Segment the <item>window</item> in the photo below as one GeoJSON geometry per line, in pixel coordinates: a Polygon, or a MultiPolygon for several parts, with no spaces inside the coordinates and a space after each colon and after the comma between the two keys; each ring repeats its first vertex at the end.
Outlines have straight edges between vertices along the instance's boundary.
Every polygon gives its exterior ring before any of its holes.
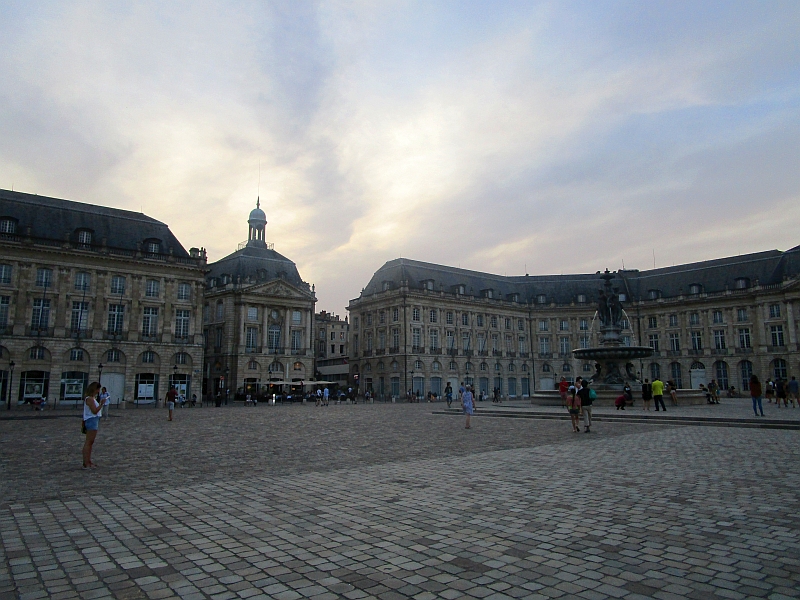
{"type": "Polygon", "coordinates": [[[678,325],[678,316],[675,314],[671,314],[673,315],[669,315],[669,326],[672,327],[677,327],[678,325]]]}
{"type": "Polygon", "coordinates": [[[423,366],[421,361],[420,360],[416,360],[414,364],[414,368],[418,370],[422,370],[423,366]]]}
{"type": "Polygon", "coordinates": [[[432,364],[432,369],[433,371],[437,371],[441,370],[441,365],[438,361],[434,361],[432,364]]]}
{"type": "Polygon", "coordinates": [[[45,360],[45,351],[44,347],[39,346],[30,349],[29,356],[30,360],[45,360]]]}
{"type": "Polygon", "coordinates": [[[9,314],[10,298],[9,296],[0,296],[0,328],[4,328],[7,327],[9,314]]]}
{"type": "Polygon", "coordinates": [[[671,378],[674,385],[679,389],[683,387],[682,378],[682,371],[680,363],[674,362],[670,364],[671,378]]]}
{"type": "Polygon", "coordinates": [[[379,314],[379,323],[381,324],[385,323],[385,311],[380,311],[379,314]]]}
{"type": "Polygon", "coordinates": [[[423,286],[423,289],[431,291],[435,290],[434,289],[434,281],[432,280],[427,280],[422,282],[423,286]]]}
{"type": "Polygon", "coordinates": [[[504,321],[504,327],[506,330],[510,330],[511,328],[511,318],[505,318],[504,321]]]}
{"type": "Polygon", "coordinates": [[[455,338],[454,333],[452,330],[448,330],[447,332],[446,330],[446,348],[449,350],[453,350],[455,347],[455,338]]]}
{"type": "Polygon", "coordinates": [[[518,339],[519,352],[524,355],[528,352],[527,345],[527,341],[525,336],[519,336],[518,339]]]}
{"type": "Polygon", "coordinates": [[[494,368],[495,371],[501,371],[502,369],[502,367],[500,363],[498,362],[499,363],[495,363],[494,368]]]}
{"type": "Polygon", "coordinates": [[[560,320],[559,323],[559,330],[562,331],[568,331],[569,329],[569,325],[567,320],[560,320]]]}
{"type": "Polygon", "coordinates": [[[542,366],[542,371],[545,372],[551,372],[551,367],[549,364],[545,363],[542,366]]]}
{"type": "Polygon", "coordinates": [[[446,324],[451,325],[455,324],[454,323],[454,313],[451,311],[447,311],[446,314],[446,324]]]}
{"type": "Polygon", "coordinates": [[[256,350],[258,345],[258,327],[247,327],[246,332],[245,341],[246,351],[252,352],[256,350]]]}
{"type": "Polygon", "coordinates": [[[702,290],[702,286],[698,284],[691,284],[689,287],[689,293],[693,295],[699,294],[702,290]]]}
{"type": "Polygon", "coordinates": [[[281,329],[279,325],[271,325],[268,330],[268,347],[270,352],[275,352],[280,349],[281,341],[281,329]]]}
{"type": "Polygon", "coordinates": [[[183,352],[181,352],[176,354],[175,359],[175,364],[179,364],[184,365],[188,363],[188,354],[183,352]]]}
{"type": "Polygon", "coordinates": [[[9,218],[0,219],[0,233],[11,234],[16,233],[16,227],[17,225],[16,220],[9,218]]]}
{"type": "Polygon", "coordinates": [[[726,362],[721,361],[717,362],[715,366],[717,383],[721,390],[726,390],[729,388],[728,367],[726,362]]]}
{"type": "Polygon", "coordinates": [[[379,350],[385,350],[386,346],[386,331],[382,330],[378,332],[378,346],[377,346],[379,350]]]}
{"type": "Polygon", "coordinates": [[[392,321],[394,322],[398,322],[399,320],[399,309],[396,307],[392,309],[392,321]]]}
{"type": "Polygon", "coordinates": [[[623,318],[620,322],[620,325],[622,329],[630,329],[630,325],[628,320],[627,318],[623,318]]]}
{"type": "Polygon", "coordinates": [[[396,328],[391,330],[391,347],[394,349],[399,349],[400,333],[399,329],[396,328]]]}
{"type": "Polygon", "coordinates": [[[541,319],[543,320],[539,320],[539,331],[548,331],[549,327],[549,323],[547,320],[541,319]]]}
{"type": "Polygon", "coordinates": [[[647,337],[649,338],[648,342],[650,347],[652,348],[654,352],[659,352],[659,335],[657,334],[651,334],[647,337]]]}
{"type": "Polygon", "coordinates": [[[749,286],[749,280],[746,278],[737,278],[735,281],[735,289],[747,289],[749,286]]]}
{"type": "Polygon", "coordinates": [[[737,321],[740,322],[744,322],[748,321],[748,310],[745,308],[741,308],[737,309],[737,321]]]}
{"type": "Polygon", "coordinates": [[[738,330],[739,340],[739,347],[745,349],[751,348],[751,343],[750,328],[741,328],[738,330]]]}
{"type": "Polygon", "coordinates": [[[189,300],[191,296],[191,285],[187,283],[178,283],[177,296],[177,300],[189,300]]]}
{"type": "Polygon", "coordinates": [[[670,351],[675,352],[680,352],[680,337],[678,333],[670,333],[669,336],[670,347],[670,351]]]}
{"type": "Polygon", "coordinates": [[[38,298],[33,300],[33,309],[32,314],[31,329],[36,330],[46,330],[49,326],[50,300],[38,298]]]}
{"type": "Polygon", "coordinates": [[[189,328],[190,310],[181,309],[176,310],[176,315],[175,336],[179,339],[187,339],[189,336],[189,328]]]}
{"type": "Polygon", "coordinates": [[[355,316],[357,317],[354,317],[354,327],[355,329],[359,329],[359,317],[355,316]]]}
{"type": "Polygon", "coordinates": [[[222,301],[218,301],[218,302],[216,306],[216,320],[218,321],[223,319],[224,313],[224,304],[222,301]]]}
{"type": "Polygon", "coordinates": [[[120,351],[117,349],[108,350],[106,357],[106,361],[111,363],[112,362],[120,362],[120,351]]]}
{"type": "Polygon", "coordinates": [[[714,334],[715,348],[717,350],[725,350],[727,346],[726,347],[725,330],[714,330],[714,334]]]}
{"type": "Polygon", "coordinates": [[[658,290],[650,289],[652,290],[648,290],[648,294],[647,295],[649,300],[655,300],[659,298],[660,296],[660,291],[658,290]]]}
{"type": "Polygon", "coordinates": [[[483,371],[487,371],[488,369],[488,365],[486,364],[488,363],[482,362],[479,367],[480,370],[483,371]]]}
{"type": "Polygon", "coordinates": [[[492,342],[492,349],[495,353],[499,351],[499,338],[498,334],[492,334],[491,338],[492,342]]]}
{"type": "Polygon", "coordinates": [[[582,318],[579,322],[579,329],[583,331],[589,330],[589,326],[588,319],[582,318]]]}
{"type": "Polygon", "coordinates": [[[45,268],[37,268],[36,285],[38,287],[44,287],[46,288],[52,286],[52,270],[45,268]]]}
{"type": "Polygon", "coordinates": [[[753,373],[752,367],[752,363],[749,361],[742,361],[740,364],[741,385],[741,389],[747,391],[750,389],[750,379],[753,373]]]}
{"type": "Polygon", "coordinates": [[[498,324],[498,320],[496,316],[492,315],[490,319],[490,326],[493,328],[497,328],[498,324]]]}
{"type": "Polygon", "coordinates": [[[697,351],[702,350],[702,333],[698,331],[693,331],[689,333],[691,337],[692,350],[697,351]]]}
{"type": "Polygon", "coordinates": [[[584,363],[582,368],[583,372],[590,372],[592,371],[592,367],[591,364],[587,363],[584,363]]]}
{"type": "Polygon", "coordinates": [[[477,337],[478,349],[479,352],[482,353],[486,351],[486,338],[484,333],[478,333],[477,337]]]}
{"type": "Polygon", "coordinates": [[[69,361],[84,361],[84,350],[79,348],[75,348],[70,350],[70,356],[69,361]]]}
{"type": "Polygon", "coordinates": [[[152,337],[157,334],[158,316],[158,308],[154,307],[145,307],[143,310],[142,335],[148,337],[152,337]]]}
{"type": "Polygon", "coordinates": [[[771,336],[772,346],[784,346],[784,339],[783,328],[781,324],[776,326],[770,326],[770,330],[771,336]]]}
{"type": "Polygon", "coordinates": [[[302,337],[302,330],[295,329],[291,331],[291,349],[293,353],[298,353],[303,350],[302,337]]]}
{"type": "Polygon", "coordinates": [[[419,322],[421,319],[421,312],[419,308],[413,308],[412,311],[412,321],[419,322]]]}
{"type": "Polygon", "coordinates": [[[537,303],[540,304],[545,304],[547,303],[547,299],[546,295],[542,294],[538,295],[537,296],[537,303]]]}
{"type": "Polygon", "coordinates": [[[452,372],[453,371],[457,370],[457,365],[455,361],[451,361],[449,364],[449,368],[452,372]]]}
{"type": "Polygon", "coordinates": [[[660,365],[657,363],[651,363],[650,366],[650,371],[652,380],[659,379],[660,379],[660,365]]]}
{"type": "Polygon", "coordinates": [[[147,280],[146,285],[146,294],[145,292],[146,297],[153,297],[157,298],[159,295],[159,289],[160,285],[158,280],[147,280]]]}
{"type": "Polygon", "coordinates": [[[430,309],[429,314],[429,322],[432,323],[436,323],[438,318],[438,311],[435,309],[430,309]]]}
{"type": "Polygon", "coordinates": [[[648,328],[657,328],[657,318],[653,316],[649,317],[648,318],[648,328]]]}
{"type": "Polygon", "coordinates": [[[120,304],[109,304],[107,329],[109,334],[118,334],[122,332],[124,315],[124,305],[120,304]]]}
{"type": "Polygon", "coordinates": [[[713,323],[716,324],[720,324],[724,323],[723,313],[719,310],[715,310],[712,314],[713,323]]]}
{"type": "Polygon", "coordinates": [[[522,319],[518,319],[517,322],[517,327],[518,331],[524,331],[525,329],[524,324],[524,320],[522,319]]]}
{"type": "Polygon", "coordinates": [[[629,336],[622,336],[622,345],[628,347],[632,345],[631,337],[629,336]]]}
{"type": "Polygon", "coordinates": [[[570,351],[570,341],[569,337],[559,337],[559,351],[561,355],[567,355],[570,351]]]}
{"type": "Polygon", "coordinates": [[[390,290],[391,286],[391,282],[387,281],[383,281],[385,282],[382,282],[382,289],[383,291],[387,291],[390,290]]]}
{"type": "Polygon", "coordinates": [[[339,348],[339,352],[340,354],[344,354],[345,350],[344,349],[344,345],[340,345],[339,348]]]}
{"type": "Polygon", "coordinates": [[[578,294],[577,297],[577,302],[581,304],[586,303],[586,295],[584,294],[578,294]]]}
{"type": "Polygon", "coordinates": [[[292,322],[295,324],[300,324],[302,321],[302,315],[301,311],[292,311],[292,322]]]}
{"type": "Polygon", "coordinates": [[[689,319],[690,325],[694,326],[699,325],[700,321],[699,314],[697,313],[691,313],[689,319]]]}
{"type": "Polygon", "coordinates": [[[142,363],[146,363],[150,364],[155,363],[155,353],[152,351],[146,351],[142,353],[142,363]]]}
{"type": "Polygon", "coordinates": [[[493,298],[493,290],[491,289],[485,289],[487,290],[482,290],[482,293],[483,297],[490,299],[493,298]]]}
{"type": "Polygon", "coordinates": [[[114,275],[111,279],[111,285],[110,289],[111,293],[116,295],[120,295],[124,294],[126,285],[126,279],[124,276],[114,275]]]}
{"type": "Polygon", "coordinates": [[[88,319],[88,302],[73,301],[72,305],[71,322],[70,326],[73,331],[82,330],[86,330],[88,319]]]}
{"type": "Polygon", "coordinates": [[[0,264],[0,284],[10,284],[11,282],[12,269],[11,265],[5,264],[0,264]]]}
{"type": "Polygon", "coordinates": [[[253,321],[257,322],[258,320],[258,308],[256,307],[248,307],[247,310],[247,320],[253,322],[253,321]]]}
{"type": "Polygon", "coordinates": [[[90,247],[92,240],[92,232],[87,230],[79,230],[77,233],[77,237],[78,243],[81,247],[86,248],[90,247]]]}
{"type": "Polygon", "coordinates": [[[779,304],[770,304],[769,307],[769,317],[772,318],[780,318],[781,315],[780,306],[779,304]]]}
{"type": "Polygon", "coordinates": [[[469,326],[469,317],[468,313],[462,313],[461,316],[461,320],[462,326],[469,326]]]}
{"type": "Polygon", "coordinates": [[[74,289],[80,291],[88,291],[90,287],[90,277],[89,273],[85,272],[78,272],[75,276],[74,289]]]}
{"type": "Polygon", "coordinates": [[[539,338],[539,352],[542,354],[550,354],[550,338],[545,336],[539,338]]]}
{"type": "Polygon", "coordinates": [[[781,359],[775,359],[773,364],[773,368],[774,378],[776,379],[787,380],[787,364],[785,360],[781,359]]]}
{"type": "Polygon", "coordinates": [[[215,330],[215,344],[216,348],[221,348],[223,344],[223,328],[219,327],[215,330]]]}
{"type": "Polygon", "coordinates": [[[365,350],[370,352],[373,348],[373,335],[371,331],[370,332],[366,332],[365,337],[365,350]]]}
{"type": "Polygon", "coordinates": [[[149,254],[158,254],[160,251],[160,242],[157,240],[149,240],[145,242],[145,251],[149,254]]]}
{"type": "Polygon", "coordinates": [[[581,336],[579,339],[579,348],[583,349],[588,348],[589,348],[589,340],[590,340],[589,336],[581,336]]]}
{"type": "Polygon", "coordinates": [[[421,344],[421,328],[412,328],[412,341],[413,351],[417,352],[420,348],[421,344]]]}
{"type": "Polygon", "coordinates": [[[479,327],[483,327],[484,325],[484,318],[483,314],[478,314],[476,319],[478,328],[479,327]]]}

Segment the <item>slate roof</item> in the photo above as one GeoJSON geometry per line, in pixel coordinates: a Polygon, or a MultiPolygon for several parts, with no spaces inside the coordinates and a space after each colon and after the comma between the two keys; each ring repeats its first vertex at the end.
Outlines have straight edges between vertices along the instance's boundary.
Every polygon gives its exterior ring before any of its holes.
{"type": "MultiPolygon", "coordinates": [[[[587,303],[595,301],[602,283],[597,273],[590,274],[502,276],[429,263],[403,258],[399,258],[387,262],[377,270],[363,291],[361,296],[381,292],[386,281],[393,290],[400,287],[402,281],[407,281],[410,289],[422,290],[425,281],[434,280],[434,291],[455,292],[456,286],[465,285],[465,295],[482,296],[484,290],[491,289],[495,298],[510,299],[512,294],[519,294],[519,303],[536,303],[538,295],[545,295],[547,303],[568,304],[576,301],[579,294],[585,295],[587,303]]],[[[736,280],[742,278],[748,280],[748,285],[766,285],[779,283],[786,277],[797,277],[800,273],[800,245],[785,252],[774,250],[644,271],[634,270],[619,271],[613,285],[628,294],[630,300],[647,299],[649,290],[658,290],[661,297],[673,297],[689,293],[691,284],[702,285],[702,292],[713,293],[736,288],[736,280]]]]}
{"type": "Polygon", "coordinates": [[[238,280],[244,282],[249,276],[252,282],[266,281],[281,278],[302,289],[308,288],[308,284],[303,281],[294,262],[283,256],[274,250],[257,244],[247,246],[209,265],[207,280],[229,274],[234,282],[238,280]]]}
{"type": "Polygon", "coordinates": [[[71,241],[76,242],[78,229],[92,230],[92,245],[100,245],[105,238],[107,246],[135,251],[146,240],[160,240],[161,252],[167,255],[171,249],[175,257],[190,257],[166,224],[141,213],[79,202],[0,189],[0,218],[9,217],[17,220],[17,235],[24,236],[30,235],[36,238],[64,241],[68,235],[71,241]]]}

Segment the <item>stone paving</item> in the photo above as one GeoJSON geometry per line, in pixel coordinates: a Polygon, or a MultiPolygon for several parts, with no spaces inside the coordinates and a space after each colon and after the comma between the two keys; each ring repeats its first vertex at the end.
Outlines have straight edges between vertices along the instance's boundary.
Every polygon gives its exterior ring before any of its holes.
{"type": "Polygon", "coordinates": [[[81,441],[76,418],[0,422],[4,503],[0,507],[0,598],[165,598],[392,599],[625,598],[800,598],[800,432],[790,431],[603,423],[591,434],[573,434],[563,422],[476,418],[467,432],[460,417],[432,414],[430,405],[413,405],[184,409],[168,424],[161,410],[128,411],[101,425],[96,456],[101,468],[88,473],[75,467],[81,441]],[[23,468],[13,463],[38,455],[23,468]]]}

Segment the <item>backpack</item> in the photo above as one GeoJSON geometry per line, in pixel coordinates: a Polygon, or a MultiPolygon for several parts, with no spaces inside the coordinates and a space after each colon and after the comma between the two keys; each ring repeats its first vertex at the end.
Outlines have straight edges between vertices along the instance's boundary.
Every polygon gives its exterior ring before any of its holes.
{"type": "Polygon", "coordinates": [[[590,388],[589,393],[589,399],[593,401],[597,399],[597,395],[595,391],[595,390],[590,388]]]}

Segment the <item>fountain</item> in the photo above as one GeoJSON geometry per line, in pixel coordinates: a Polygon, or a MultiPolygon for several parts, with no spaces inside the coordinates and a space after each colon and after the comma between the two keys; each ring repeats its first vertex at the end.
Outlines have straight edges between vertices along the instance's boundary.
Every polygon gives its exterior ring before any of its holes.
{"type": "Polygon", "coordinates": [[[596,389],[621,390],[625,382],[638,381],[635,365],[629,361],[653,356],[651,347],[623,345],[621,335],[624,310],[619,299],[619,289],[612,286],[612,281],[617,275],[607,270],[599,276],[604,280],[603,289],[599,290],[597,317],[600,321],[599,334],[599,346],[573,350],[574,357],[582,360],[587,359],[595,361],[595,374],[590,378],[596,389]]]}

